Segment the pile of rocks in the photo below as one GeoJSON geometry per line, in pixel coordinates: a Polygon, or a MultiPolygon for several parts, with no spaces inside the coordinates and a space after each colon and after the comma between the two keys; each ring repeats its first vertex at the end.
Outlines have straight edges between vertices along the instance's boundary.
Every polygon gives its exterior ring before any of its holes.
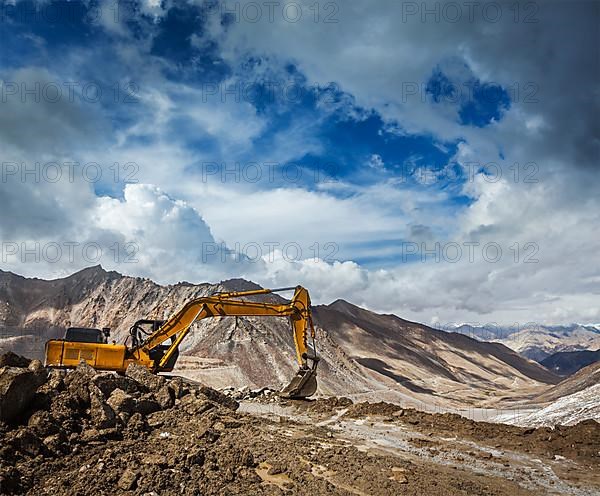
{"type": "Polygon", "coordinates": [[[220,390],[223,394],[237,401],[269,402],[277,402],[279,397],[278,396],[279,392],[270,388],[266,387],[255,389],[251,389],[246,386],[240,388],[228,387],[220,390]]]}
{"type": "Polygon", "coordinates": [[[72,371],[44,368],[39,361],[30,361],[22,357],[3,355],[0,361],[4,365],[0,370],[0,482],[3,494],[24,492],[27,483],[17,469],[21,462],[62,456],[74,453],[84,445],[98,445],[110,440],[137,439],[151,428],[152,415],[177,407],[191,415],[203,413],[216,406],[236,411],[238,404],[234,399],[206,386],[190,386],[178,378],[169,379],[153,374],[143,366],[131,365],[124,375],[108,372],[99,372],[83,362],[72,371]]]}

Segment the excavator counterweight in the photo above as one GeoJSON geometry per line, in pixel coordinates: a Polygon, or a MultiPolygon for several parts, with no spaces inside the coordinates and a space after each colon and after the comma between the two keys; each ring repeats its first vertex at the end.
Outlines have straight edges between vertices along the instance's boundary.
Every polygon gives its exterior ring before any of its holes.
{"type": "Polygon", "coordinates": [[[191,330],[192,323],[210,317],[235,316],[276,316],[290,318],[299,370],[288,385],[279,393],[286,398],[306,398],[314,394],[317,388],[316,373],[318,361],[315,345],[315,332],[312,320],[309,295],[305,288],[298,286],[294,288],[266,289],[216,294],[191,300],[166,321],[142,319],[136,322],[130,329],[131,347],[122,344],[107,344],[108,330],[76,328],[78,332],[70,329],[63,340],[51,340],[46,343],[45,366],[65,368],[75,367],[83,360],[96,369],[124,372],[132,362],[145,366],[156,373],[172,371],[179,353],[179,345],[191,330]],[[245,297],[272,293],[294,289],[294,295],[289,303],[271,303],[246,300],[245,297]],[[312,347],[307,343],[310,336],[312,347]]]}

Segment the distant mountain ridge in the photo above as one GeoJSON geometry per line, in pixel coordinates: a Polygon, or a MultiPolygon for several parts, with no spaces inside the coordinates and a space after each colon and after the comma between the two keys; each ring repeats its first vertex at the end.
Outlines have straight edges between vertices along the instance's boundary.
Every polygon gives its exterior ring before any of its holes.
{"type": "Polygon", "coordinates": [[[459,333],[483,341],[501,343],[530,359],[540,362],[553,354],[560,352],[570,352],[600,349],[600,326],[575,324],[558,326],[546,326],[538,324],[531,324],[523,327],[511,326],[497,326],[493,325],[481,326],[475,326],[464,324],[459,326],[444,327],[444,331],[459,333]]]}
{"type": "MultiPolygon", "coordinates": [[[[539,392],[559,381],[558,376],[500,344],[483,342],[441,331],[391,315],[379,315],[342,300],[330,304],[314,306],[314,314],[321,360],[319,367],[319,390],[324,395],[358,395],[364,399],[384,399],[388,401],[418,401],[443,405],[488,404],[523,391],[539,392]]],[[[30,279],[0,271],[0,351],[8,349],[31,356],[41,356],[46,339],[62,336],[66,327],[77,324],[113,328],[113,338],[120,342],[127,338],[129,328],[138,318],[166,318],[190,299],[220,291],[237,291],[261,287],[241,278],[213,284],[180,283],[163,287],[148,279],[125,276],[96,267],[85,269],[65,278],[49,281],[30,279]]],[[[287,320],[277,318],[244,318],[221,317],[197,322],[182,345],[178,372],[216,387],[247,385],[251,387],[283,385],[296,370],[292,337],[287,320]]],[[[272,301],[284,301],[280,295],[267,295],[262,298],[272,301]]]]}
{"type": "Polygon", "coordinates": [[[558,352],[546,358],[540,362],[543,366],[561,376],[569,376],[585,367],[594,363],[600,361],[600,349],[595,351],[588,350],[584,351],[564,352],[558,352]]]}

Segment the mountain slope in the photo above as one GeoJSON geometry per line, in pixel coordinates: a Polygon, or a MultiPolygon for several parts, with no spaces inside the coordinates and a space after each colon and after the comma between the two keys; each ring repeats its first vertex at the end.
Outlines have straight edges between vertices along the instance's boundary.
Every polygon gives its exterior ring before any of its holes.
{"type": "Polygon", "coordinates": [[[534,426],[532,427],[561,425],[566,426],[574,425],[584,421],[595,420],[600,419],[600,384],[596,384],[585,389],[572,394],[557,398],[555,401],[544,407],[530,412],[519,412],[518,410],[507,414],[501,414],[494,418],[494,421],[522,426],[534,426]]]}
{"type": "Polygon", "coordinates": [[[160,286],[147,279],[126,277],[114,272],[108,272],[98,266],[85,269],[65,278],[53,280],[28,279],[8,272],[0,272],[0,338],[11,339],[14,351],[38,358],[42,356],[45,340],[63,336],[66,328],[72,325],[82,325],[94,327],[110,327],[113,331],[112,338],[122,342],[127,336],[129,327],[139,318],[165,318],[184,301],[208,292],[211,285],[190,285],[185,283],[169,286],[160,286]]]}
{"type": "Polygon", "coordinates": [[[535,363],[524,359],[513,351],[500,344],[480,342],[459,334],[451,334],[401,319],[393,315],[379,315],[351,304],[341,299],[328,306],[316,306],[314,310],[316,320],[349,356],[366,368],[380,376],[381,382],[390,385],[400,385],[415,394],[429,394],[441,401],[451,399],[481,402],[492,395],[496,399],[517,389],[524,390],[538,383],[555,384],[558,380],[557,376],[535,363]]]}
{"type": "MultiPolygon", "coordinates": [[[[411,401],[440,405],[488,404],[493,401],[527,393],[538,393],[557,381],[557,376],[499,344],[478,342],[465,336],[439,331],[389,315],[379,315],[338,299],[334,304],[316,306],[314,310],[318,341],[318,351],[322,359],[319,366],[319,392],[330,395],[353,395],[367,399],[385,399],[389,401],[411,401]]],[[[29,279],[0,271],[0,351],[8,349],[31,356],[42,357],[44,341],[62,335],[66,327],[77,324],[113,328],[113,338],[120,342],[126,340],[128,328],[139,318],[165,318],[190,299],[217,291],[254,289],[259,286],[242,279],[224,281],[218,284],[180,284],[161,286],[147,279],[123,276],[115,272],[106,272],[99,266],[86,269],[66,278],[49,281],[29,279]]],[[[287,382],[296,369],[292,337],[286,319],[221,317],[197,322],[181,347],[182,355],[176,372],[218,387],[247,385],[279,387],[287,382]]],[[[270,301],[284,301],[280,295],[262,296],[270,301]]]]}
{"type": "Polygon", "coordinates": [[[573,374],[583,368],[595,362],[600,361],[600,350],[593,351],[585,350],[586,351],[562,352],[556,353],[546,358],[540,362],[543,366],[557,374],[563,376],[568,376],[573,374]]]}
{"type": "Polygon", "coordinates": [[[578,371],[578,372],[567,378],[555,386],[545,391],[533,399],[533,402],[538,404],[543,403],[548,403],[559,399],[564,396],[577,393],[600,383],[600,362],[596,362],[578,371]]]}
{"type": "Polygon", "coordinates": [[[492,421],[525,426],[532,426],[573,425],[579,422],[591,419],[598,421],[600,417],[600,362],[595,362],[572,375],[553,387],[523,403],[517,410],[502,413],[493,418],[492,421]]]}

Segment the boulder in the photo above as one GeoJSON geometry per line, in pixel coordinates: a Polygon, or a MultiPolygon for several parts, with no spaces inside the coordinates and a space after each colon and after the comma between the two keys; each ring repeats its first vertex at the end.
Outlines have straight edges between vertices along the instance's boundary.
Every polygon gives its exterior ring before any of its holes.
{"type": "Polygon", "coordinates": [[[97,373],[95,369],[83,361],[77,366],[77,368],[66,375],[64,382],[70,392],[80,398],[84,403],[89,404],[90,402],[89,386],[97,373]]]}
{"type": "Polygon", "coordinates": [[[145,432],[149,431],[149,426],[147,421],[145,417],[144,417],[139,413],[134,413],[129,419],[127,425],[127,429],[133,433],[138,435],[145,432]]]}
{"type": "Polygon", "coordinates": [[[135,411],[144,415],[148,415],[154,412],[161,410],[160,404],[154,397],[151,393],[150,393],[143,396],[136,401],[135,411]]]}
{"type": "Polygon", "coordinates": [[[0,370],[0,421],[10,422],[19,421],[22,413],[28,408],[35,396],[36,391],[41,384],[47,379],[44,373],[36,372],[21,368],[11,367],[5,367],[0,370]]]}
{"type": "Polygon", "coordinates": [[[154,395],[156,400],[159,404],[162,410],[167,409],[173,407],[175,402],[175,393],[169,385],[165,385],[154,395]]]}
{"type": "Polygon", "coordinates": [[[144,366],[136,364],[130,364],[126,371],[126,376],[136,381],[146,387],[151,391],[158,392],[166,383],[165,378],[152,373],[149,369],[144,366]]]}
{"type": "Polygon", "coordinates": [[[147,392],[150,390],[132,378],[112,373],[104,373],[98,374],[93,378],[92,383],[100,389],[106,398],[108,398],[114,390],[119,389],[127,393],[131,394],[139,392],[147,392]]]}
{"type": "Polygon", "coordinates": [[[59,433],[60,427],[54,418],[47,411],[38,411],[33,413],[28,422],[28,427],[32,429],[35,434],[41,438],[44,438],[59,433]]]}
{"type": "Polygon", "coordinates": [[[175,395],[175,399],[180,399],[184,396],[190,393],[190,389],[186,386],[181,378],[177,377],[169,380],[168,384],[172,389],[175,395]]]}
{"type": "Polygon", "coordinates": [[[239,403],[233,399],[222,393],[218,391],[207,386],[202,386],[198,391],[205,396],[210,400],[221,405],[226,407],[234,411],[238,409],[239,403]]]}
{"type": "Polygon", "coordinates": [[[53,417],[61,423],[74,417],[78,417],[82,408],[80,397],[74,395],[67,391],[63,391],[55,395],[51,400],[50,411],[53,417]]]}
{"type": "Polygon", "coordinates": [[[48,374],[48,378],[46,383],[42,386],[44,387],[53,390],[51,391],[59,392],[64,390],[66,386],[65,385],[64,378],[66,377],[66,373],[64,370],[56,369],[51,369],[48,374]]]}
{"type": "Polygon", "coordinates": [[[188,395],[183,399],[181,403],[181,407],[188,415],[192,415],[199,416],[215,408],[215,403],[208,400],[205,397],[201,398],[197,398],[192,395],[188,395]]]}
{"type": "Polygon", "coordinates": [[[44,448],[43,444],[39,437],[34,434],[29,428],[23,428],[17,432],[13,442],[16,449],[22,453],[34,457],[42,453],[44,448]]]}
{"type": "Polygon", "coordinates": [[[116,389],[111,392],[109,399],[108,397],[107,403],[117,414],[121,413],[132,414],[135,409],[135,399],[130,395],[124,391],[120,389],[116,389]]]}
{"type": "Polygon", "coordinates": [[[99,441],[103,439],[103,437],[98,429],[90,427],[91,428],[87,428],[81,433],[80,440],[85,443],[90,442],[99,441]]]}
{"type": "Polygon", "coordinates": [[[68,438],[64,432],[60,431],[60,432],[48,436],[43,439],[43,444],[47,450],[57,455],[68,451],[68,438]]]}
{"type": "Polygon", "coordinates": [[[90,415],[93,423],[97,428],[102,429],[110,428],[116,426],[116,415],[114,411],[104,398],[100,390],[94,391],[96,389],[94,385],[93,388],[90,392],[90,415]]]}
{"type": "Polygon", "coordinates": [[[27,368],[32,361],[24,357],[16,354],[10,351],[0,356],[0,367],[14,367],[27,368]]]}
{"type": "Polygon", "coordinates": [[[39,360],[35,359],[30,362],[27,368],[30,370],[35,372],[36,371],[42,370],[44,368],[42,362],[39,360]]]}

